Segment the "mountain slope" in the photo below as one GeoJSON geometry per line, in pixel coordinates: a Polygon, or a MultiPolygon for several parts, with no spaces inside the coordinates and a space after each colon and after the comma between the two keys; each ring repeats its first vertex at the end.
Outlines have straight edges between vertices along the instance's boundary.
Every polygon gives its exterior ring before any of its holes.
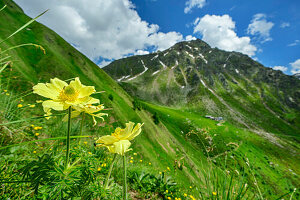
{"type": "Polygon", "coordinates": [[[251,129],[264,129],[274,133],[283,134],[299,135],[300,123],[300,117],[299,113],[300,109],[300,81],[295,77],[286,75],[281,72],[263,66],[245,55],[235,52],[228,52],[213,48],[201,40],[197,40],[188,42],[181,42],[164,51],[142,56],[135,56],[115,61],[103,68],[109,74],[123,86],[123,88],[133,95],[144,100],[166,105],[178,107],[182,106],[192,108],[204,114],[201,115],[210,114],[220,116],[251,129]]]}

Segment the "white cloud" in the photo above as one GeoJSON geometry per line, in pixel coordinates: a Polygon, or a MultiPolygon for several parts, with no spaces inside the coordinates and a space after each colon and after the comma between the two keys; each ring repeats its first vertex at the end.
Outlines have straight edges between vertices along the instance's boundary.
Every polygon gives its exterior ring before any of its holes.
{"type": "Polygon", "coordinates": [[[206,4],[206,0],[188,0],[187,2],[186,0],[185,6],[186,6],[184,10],[184,13],[190,13],[191,11],[194,7],[201,8],[206,4]]]}
{"type": "Polygon", "coordinates": [[[294,46],[296,46],[300,44],[300,40],[296,40],[292,43],[288,44],[289,47],[294,46]]]}
{"type": "Polygon", "coordinates": [[[194,28],[194,33],[201,33],[203,37],[202,39],[206,42],[213,47],[217,47],[224,50],[241,52],[250,56],[254,56],[257,49],[255,46],[250,43],[250,37],[238,37],[234,30],[235,28],[235,23],[229,15],[218,16],[214,15],[206,15],[201,18],[197,18],[194,22],[195,27],[194,28]]]}
{"type": "Polygon", "coordinates": [[[283,72],[287,71],[288,68],[284,66],[274,66],[273,69],[275,70],[279,70],[283,72]]]}
{"type": "Polygon", "coordinates": [[[149,51],[142,50],[138,50],[133,54],[136,55],[144,55],[149,54],[149,51]]]}
{"type": "Polygon", "coordinates": [[[154,47],[159,50],[163,50],[173,45],[178,42],[183,40],[183,36],[177,32],[172,32],[164,33],[159,31],[159,26],[142,20],[136,11],[130,0],[90,0],[86,1],[78,0],[67,1],[55,0],[48,1],[32,0],[15,0],[25,11],[29,16],[33,17],[47,9],[51,10],[40,18],[39,21],[51,28],[83,53],[93,60],[97,60],[101,57],[109,60],[123,57],[129,54],[133,54],[139,50],[144,50],[148,47],[154,47]]]}
{"type": "Polygon", "coordinates": [[[269,41],[273,40],[272,39],[270,36],[270,31],[271,29],[274,25],[274,23],[266,21],[266,15],[264,14],[259,13],[259,14],[254,15],[252,20],[251,23],[252,24],[249,24],[247,29],[247,33],[253,35],[257,35],[261,41],[263,43],[269,41]]]}
{"type": "Polygon", "coordinates": [[[294,62],[290,63],[290,64],[292,67],[291,71],[293,74],[300,73],[300,59],[298,59],[294,62]]]}
{"type": "Polygon", "coordinates": [[[285,28],[290,26],[290,23],[286,22],[282,22],[280,25],[280,28],[285,28]]]}
{"type": "Polygon", "coordinates": [[[185,38],[185,42],[186,41],[196,40],[197,38],[191,35],[187,35],[185,38]]]}

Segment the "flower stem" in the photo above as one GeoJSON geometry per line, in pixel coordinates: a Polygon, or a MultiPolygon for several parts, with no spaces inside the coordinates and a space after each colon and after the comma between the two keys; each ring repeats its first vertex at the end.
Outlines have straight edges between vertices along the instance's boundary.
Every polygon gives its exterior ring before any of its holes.
{"type": "MultiPolygon", "coordinates": [[[[82,116],[80,127],[80,136],[82,136],[83,127],[85,119],[85,111],[84,113],[83,111],[82,116]]],[[[79,145],[81,142],[81,140],[79,140],[79,145]]]]}
{"type": "Polygon", "coordinates": [[[71,124],[71,113],[72,107],[70,106],[68,110],[68,124],[67,139],[67,144],[66,144],[67,146],[66,157],[65,167],[66,169],[69,163],[69,158],[70,144],[70,140],[71,124]]]}
{"type": "Polygon", "coordinates": [[[127,184],[126,177],[127,179],[126,172],[126,158],[124,154],[123,157],[123,176],[124,174],[123,181],[123,193],[122,197],[123,195],[123,200],[127,200],[127,184]]]}
{"type": "Polygon", "coordinates": [[[114,164],[116,159],[117,154],[114,154],[114,156],[111,164],[109,170],[108,174],[105,180],[104,190],[105,189],[107,189],[108,188],[109,180],[113,167],[114,164]]]}

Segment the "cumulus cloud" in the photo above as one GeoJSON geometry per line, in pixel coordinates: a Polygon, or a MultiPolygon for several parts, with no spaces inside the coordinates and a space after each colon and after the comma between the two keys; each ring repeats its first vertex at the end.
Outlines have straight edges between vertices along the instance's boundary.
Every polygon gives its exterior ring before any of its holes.
{"type": "Polygon", "coordinates": [[[280,28],[285,28],[290,26],[290,23],[286,22],[282,22],[280,25],[280,28]]]}
{"type": "Polygon", "coordinates": [[[288,68],[284,66],[274,66],[273,69],[275,70],[279,70],[283,72],[287,71],[288,68]]]}
{"type": "Polygon", "coordinates": [[[274,25],[274,23],[266,21],[266,15],[264,14],[259,13],[259,14],[254,15],[252,21],[251,20],[251,24],[248,25],[247,32],[249,34],[258,36],[258,39],[260,39],[262,43],[269,41],[272,41],[272,39],[270,36],[270,31],[271,29],[274,25]]]}
{"type": "Polygon", "coordinates": [[[298,59],[294,62],[290,63],[290,64],[292,67],[291,71],[293,74],[300,73],[300,59],[298,59]]]}
{"type": "Polygon", "coordinates": [[[149,51],[142,50],[138,50],[133,54],[136,55],[144,55],[149,54],[149,51]]]}
{"type": "Polygon", "coordinates": [[[197,38],[191,35],[187,35],[185,38],[185,42],[186,41],[196,40],[197,38]]]}
{"type": "Polygon", "coordinates": [[[202,39],[206,42],[213,47],[217,47],[224,50],[241,52],[250,56],[254,56],[257,49],[255,46],[250,43],[251,42],[249,37],[238,37],[234,30],[235,28],[235,23],[229,15],[224,15],[220,16],[214,15],[206,15],[201,18],[197,18],[194,22],[195,27],[194,28],[194,33],[199,33],[203,35],[202,39]]]}
{"type": "Polygon", "coordinates": [[[183,36],[177,32],[170,32],[164,33],[159,31],[159,26],[154,24],[150,24],[140,18],[134,6],[130,0],[90,0],[86,1],[78,0],[67,1],[55,0],[48,1],[32,0],[15,0],[25,11],[25,13],[32,17],[36,16],[47,8],[51,10],[39,19],[40,22],[46,25],[55,31],[79,50],[93,60],[99,60],[99,57],[109,60],[121,58],[130,54],[134,54],[140,50],[144,50],[150,47],[154,47],[154,49],[161,50],[168,48],[178,42],[183,40],[183,36]]]}
{"type": "Polygon", "coordinates": [[[194,7],[201,8],[206,4],[206,0],[190,0],[186,1],[184,10],[184,14],[185,12],[186,14],[191,12],[191,11],[194,7]]]}
{"type": "Polygon", "coordinates": [[[296,40],[292,43],[288,44],[289,47],[294,46],[296,46],[300,44],[300,40],[296,40]]]}

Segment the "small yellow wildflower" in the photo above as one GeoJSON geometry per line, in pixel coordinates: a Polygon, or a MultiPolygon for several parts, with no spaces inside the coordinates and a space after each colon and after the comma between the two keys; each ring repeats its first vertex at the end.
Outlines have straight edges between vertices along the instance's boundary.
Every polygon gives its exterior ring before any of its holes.
{"type": "Polygon", "coordinates": [[[162,173],[163,172],[159,172],[160,176],[162,173]]]}
{"type": "Polygon", "coordinates": [[[184,195],[184,197],[187,197],[188,196],[185,192],[184,195]]]}
{"type": "Polygon", "coordinates": [[[92,155],[91,151],[90,153],[89,151],[88,154],[92,155]]]}
{"type": "Polygon", "coordinates": [[[33,108],[35,107],[35,105],[31,105],[28,107],[33,108]]]}
{"type": "Polygon", "coordinates": [[[5,94],[8,96],[10,96],[10,94],[8,93],[5,94]]]}
{"type": "Polygon", "coordinates": [[[143,160],[140,160],[140,162],[143,162],[143,160]]]}
{"type": "Polygon", "coordinates": [[[97,171],[101,171],[101,169],[102,168],[98,167],[97,171]]]}
{"type": "Polygon", "coordinates": [[[165,193],[168,193],[168,190],[166,190],[165,193]]]}
{"type": "Polygon", "coordinates": [[[213,196],[216,196],[217,194],[217,192],[212,192],[213,196]]]}
{"type": "Polygon", "coordinates": [[[98,146],[102,147],[103,146],[107,147],[110,152],[119,154],[123,156],[126,152],[130,151],[129,146],[130,148],[131,143],[130,141],[132,140],[141,133],[141,128],[142,124],[138,123],[135,127],[133,122],[128,122],[130,123],[126,123],[126,126],[123,130],[119,127],[115,129],[115,132],[110,135],[106,135],[99,138],[96,142],[97,143],[101,143],[98,146]]]}
{"type": "Polygon", "coordinates": [[[38,152],[34,151],[32,152],[35,154],[38,152]]]}
{"type": "Polygon", "coordinates": [[[171,197],[167,197],[168,200],[171,200],[171,197]]]}
{"type": "Polygon", "coordinates": [[[22,102],[25,100],[21,99],[19,100],[22,102]]]}
{"type": "Polygon", "coordinates": [[[35,133],[35,136],[39,136],[41,134],[39,133],[35,133]]]}
{"type": "Polygon", "coordinates": [[[30,126],[32,127],[36,127],[32,124],[30,126]]]}
{"type": "Polygon", "coordinates": [[[7,90],[4,90],[4,92],[7,92],[7,90]]]}
{"type": "Polygon", "coordinates": [[[100,165],[103,167],[106,167],[107,165],[108,164],[104,163],[100,165]]]}
{"type": "Polygon", "coordinates": [[[189,186],[190,189],[192,189],[192,186],[189,186]]]}
{"type": "Polygon", "coordinates": [[[52,151],[52,148],[48,149],[51,151],[52,151]]]}
{"type": "Polygon", "coordinates": [[[138,155],[136,154],[138,153],[133,153],[134,156],[138,155]]]}
{"type": "Polygon", "coordinates": [[[84,144],[87,145],[87,143],[88,142],[84,141],[84,144]]]}
{"type": "Polygon", "coordinates": [[[171,168],[167,167],[167,170],[170,171],[170,169],[171,168]]]}
{"type": "Polygon", "coordinates": [[[133,160],[130,160],[130,163],[133,163],[133,160]]]}
{"type": "Polygon", "coordinates": [[[44,127],[42,127],[36,126],[38,127],[34,127],[34,130],[40,130],[44,127]]]}
{"type": "Polygon", "coordinates": [[[22,104],[18,104],[17,107],[20,108],[24,106],[22,104]]]}
{"type": "Polygon", "coordinates": [[[36,103],[42,103],[44,101],[40,100],[36,100],[36,103]]]}
{"type": "Polygon", "coordinates": [[[196,200],[196,198],[191,195],[190,194],[190,198],[193,200],[196,200]]]}
{"type": "Polygon", "coordinates": [[[77,147],[74,147],[74,149],[77,149],[77,147]]]}
{"type": "Polygon", "coordinates": [[[131,157],[130,160],[131,158],[131,160],[135,158],[131,157]]]}
{"type": "Polygon", "coordinates": [[[151,162],[149,162],[149,165],[151,165],[151,162]]]}

